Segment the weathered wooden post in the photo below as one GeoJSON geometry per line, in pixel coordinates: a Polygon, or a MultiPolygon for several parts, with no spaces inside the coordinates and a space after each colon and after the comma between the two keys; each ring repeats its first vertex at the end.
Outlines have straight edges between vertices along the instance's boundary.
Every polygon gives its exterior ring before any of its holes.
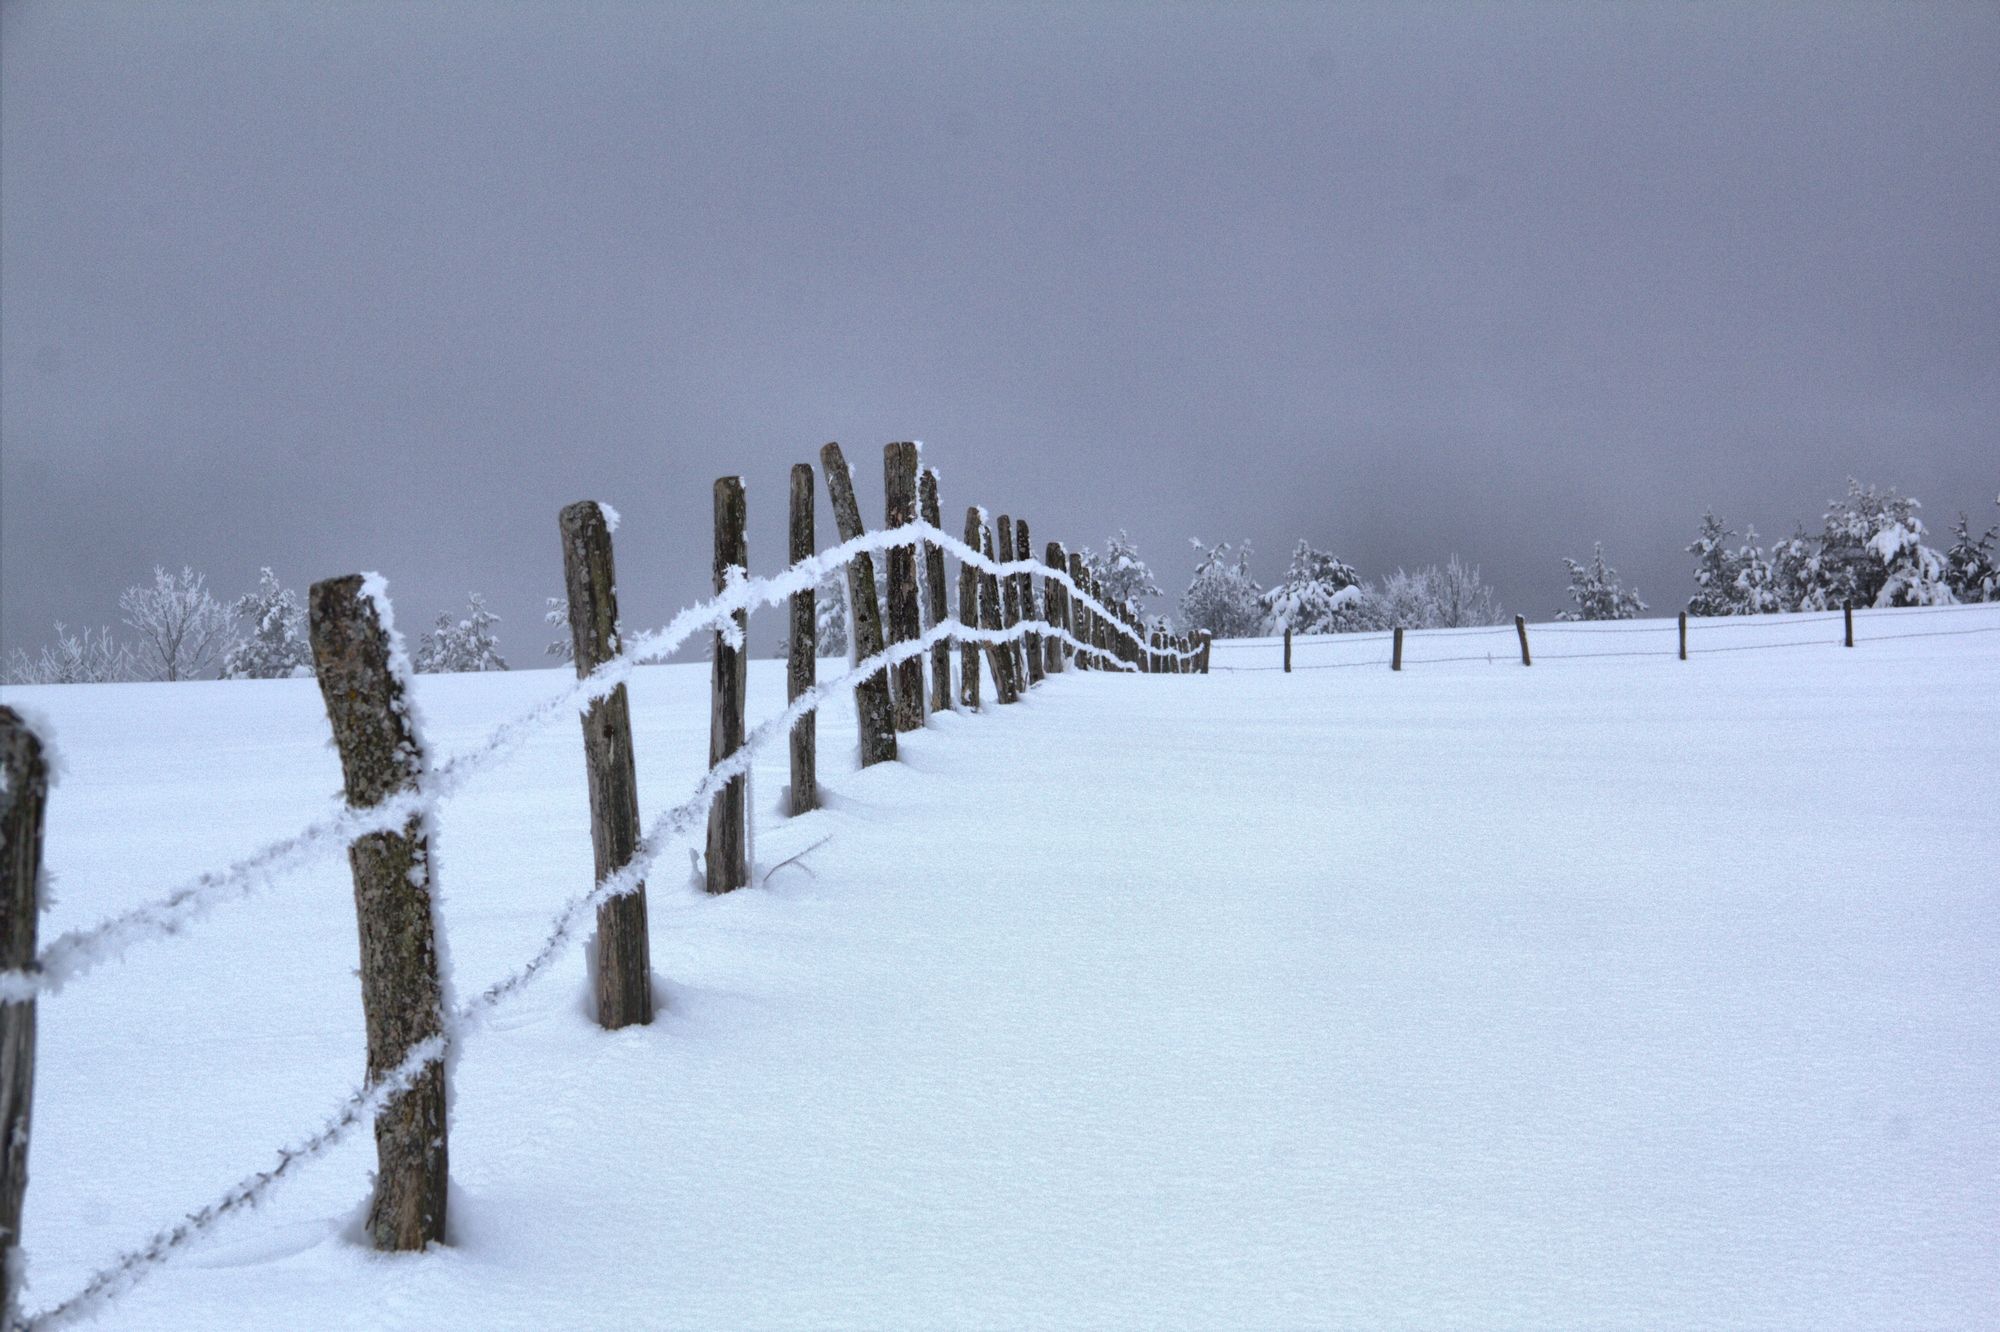
{"type": "MultiPolygon", "coordinates": [[[[999,577],[1002,619],[1002,626],[1011,632],[1019,623],[1022,611],[1019,599],[1019,579],[1011,573],[999,577]]],[[[1003,513],[997,520],[996,535],[999,562],[1004,565],[1015,561],[1014,526],[1009,516],[1003,513]]],[[[1025,690],[1027,680],[1020,640],[1016,638],[1008,641],[1003,647],[1012,664],[1016,695],[1025,690]]]]}
{"type": "MultiPolygon", "coordinates": [[[[816,589],[810,585],[789,596],[789,641],[787,687],[788,705],[815,687],[818,655],[816,589]]],[[[816,773],[816,711],[809,711],[794,723],[790,736],[790,764],[789,813],[795,816],[818,808],[816,773]]],[[[794,565],[816,554],[816,523],[813,469],[810,463],[793,464],[790,477],[789,560],[794,565]]]]}
{"type": "MultiPolygon", "coordinates": [[[[48,759],[41,741],[13,709],[0,704],[0,970],[35,971],[44,821],[49,782],[48,759]]],[[[36,1002],[32,998],[0,1004],[0,1328],[14,1329],[18,1312],[24,1193],[27,1184],[35,1056],[36,1002]]]]}
{"type": "MultiPolygon", "coordinates": [[[[711,731],[708,761],[712,767],[736,752],[744,742],[747,675],[747,609],[732,613],[740,646],[731,647],[719,629],[714,635],[712,653],[711,731]]],[[[706,890],[712,894],[725,893],[749,883],[748,844],[747,773],[730,778],[709,810],[706,850],[706,890]]],[[[725,589],[732,568],[747,578],[746,507],[742,477],[721,477],[714,484],[714,588],[719,593],[725,589]]]]}
{"type": "MultiPolygon", "coordinates": [[[[1045,576],[1043,582],[1044,617],[1057,630],[1066,630],[1070,627],[1065,590],[1057,578],[1045,576]]],[[[1066,647],[1061,637],[1053,633],[1048,636],[1045,645],[1045,671],[1050,674],[1063,672],[1065,663],[1066,647]]],[[[1060,543],[1048,542],[1045,551],[1045,563],[1053,570],[1066,572],[1066,556],[1060,543]]]]}
{"type": "Polygon", "coordinates": [[[1204,629],[1201,633],[1200,652],[1200,673],[1206,675],[1210,673],[1213,638],[1213,633],[1204,629]]]}
{"type": "Polygon", "coordinates": [[[1293,631],[1289,623],[1284,626],[1283,651],[1283,669],[1285,673],[1292,673],[1292,645],[1293,631]]]}
{"type": "MultiPolygon", "coordinates": [[[[400,831],[368,834],[349,845],[349,858],[356,899],[369,1080],[379,1080],[399,1068],[413,1047],[444,1034],[434,925],[430,859],[422,814],[412,814],[400,831]]],[[[400,643],[392,643],[389,617],[359,574],[314,583],[309,592],[309,634],[319,684],[342,763],[346,799],[352,808],[367,809],[418,784],[424,750],[412,724],[400,643]]],[[[448,1160],[445,1071],[442,1059],[431,1063],[377,1114],[375,1124],[378,1164],[366,1227],[374,1247],[386,1250],[418,1249],[444,1238],[448,1189],[448,1160]]]]}
{"type": "MultiPolygon", "coordinates": [[[[964,707],[977,711],[981,705],[981,647],[977,641],[967,637],[960,643],[960,701],[964,707]]],[[[978,568],[969,562],[961,560],[958,587],[958,622],[968,628],[979,628],[983,623],[980,608],[981,581],[978,568]]],[[[982,527],[979,509],[975,506],[967,509],[963,543],[977,551],[982,546],[982,527]]]]}
{"type": "MultiPolygon", "coordinates": [[[[640,822],[627,690],[621,682],[608,697],[595,701],[581,719],[589,797],[596,882],[600,883],[629,863],[638,843],[640,822]]],[[[598,503],[583,501],[566,506],[559,515],[574,664],[581,679],[621,651],[611,530],[598,503]]],[[[654,1013],[644,884],[633,891],[599,904],[593,968],[598,1022],[607,1029],[651,1022],[654,1013]]]]}
{"type": "Polygon", "coordinates": [[[1854,608],[1851,601],[1844,604],[1844,644],[1848,649],[1855,646],[1853,619],[1854,608]]]}
{"type": "MultiPolygon", "coordinates": [[[[945,565],[942,547],[927,540],[922,546],[925,577],[925,591],[929,627],[934,628],[948,620],[945,565]]],[[[951,645],[949,640],[940,640],[931,647],[930,707],[933,712],[949,711],[952,707],[951,645]]],[[[927,468],[921,472],[919,492],[921,518],[928,526],[942,530],[937,469],[927,468]]]]}
{"type": "MultiPolygon", "coordinates": [[[[860,760],[863,767],[896,759],[897,751],[888,672],[886,668],[855,686],[855,695],[860,742],[860,760]]],[[[873,557],[865,551],[854,556],[847,565],[849,627],[857,661],[877,656],[885,650],[879,604],[877,604],[873,557]]],[[[839,535],[843,542],[858,539],[864,532],[848,466],[836,442],[822,448],[822,464],[839,535]]]]}
{"type": "Polygon", "coordinates": [[[1681,611],[1678,617],[1679,645],[1679,659],[1685,662],[1688,658],[1688,617],[1687,612],[1681,611]]]}
{"type": "MultiPolygon", "coordinates": [[[[1015,659],[1007,642],[986,643],[987,660],[995,680],[997,701],[1003,705],[1018,702],[1019,690],[1015,659]]],[[[982,572],[980,580],[980,608],[982,627],[996,632],[1003,629],[1003,598],[997,574],[982,572]]],[[[989,561],[995,558],[993,535],[981,522],[982,552],[989,561]]]]}
{"type": "MultiPolygon", "coordinates": [[[[1028,685],[1040,684],[1045,677],[1041,634],[1031,631],[1026,634],[1024,648],[1028,685]]],[[[1035,604],[1032,575],[1024,573],[1017,575],[1018,590],[1017,595],[1023,620],[1032,622],[1038,618],[1035,604]]],[[[1024,519],[1016,519],[1015,556],[1021,562],[1032,561],[1033,557],[1029,523],[1024,519]]]]}
{"type": "MultiPolygon", "coordinates": [[[[1079,600],[1070,599],[1069,603],[1071,635],[1082,645],[1087,646],[1090,642],[1092,616],[1089,608],[1079,600]]],[[[1087,592],[1088,586],[1084,562],[1080,552],[1068,552],[1067,557],[1068,572],[1072,583],[1080,592],[1087,592]]],[[[1096,664],[1083,646],[1070,649],[1079,670],[1096,669],[1096,664]]]]}
{"type": "Polygon", "coordinates": [[[1532,664],[1529,647],[1529,641],[1524,616],[1516,614],[1515,624],[1519,641],[1522,664],[1527,667],[1532,664]]]}
{"type": "MultiPolygon", "coordinates": [[[[888,626],[888,641],[897,644],[913,642],[921,637],[921,602],[918,581],[918,542],[891,546],[886,555],[888,626]]],[[[891,530],[914,523],[917,517],[918,447],[913,441],[887,444],[884,451],[885,525],[891,530]]],[[[893,714],[896,731],[921,730],[925,716],[924,660],[919,654],[897,663],[893,671],[893,714]]]]}
{"type": "Polygon", "coordinates": [[[1092,644],[1104,656],[1115,656],[1116,637],[1111,625],[1110,614],[1115,614],[1115,609],[1105,602],[1100,580],[1092,576],[1089,584],[1091,597],[1106,608],[1106,614],[1094,614],[1092,644]]]}
{"type": "Polygon", "coordinates": [[[1404,632],[1403,626],[1394,626],[1393,635],[1392,658],[1392,671],[1400,671],[1402,667],[1404,632]]]}

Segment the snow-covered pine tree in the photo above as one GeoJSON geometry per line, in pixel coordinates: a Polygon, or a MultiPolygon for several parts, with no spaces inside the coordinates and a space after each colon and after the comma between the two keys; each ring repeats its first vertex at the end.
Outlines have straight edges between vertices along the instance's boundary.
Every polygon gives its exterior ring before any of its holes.
{"type": "Polygon", "coordinates": [[[1566,621],[1629,620],[1648,608],[1636,591],[1623,589],[1616,578],[1616,571],[1605,564],[1601,543],[1595,543],[1592,561],[1587,566],[1566,558],[1564,562],[1569,571],[1570,581],[1569,594],[1577,604],[1575,609],[1557,611],[1556,619],[1566,621]]]}
{"type": "Polygon", "coordinates": [[[1996,564],[1994,548],[1996,537],[2000,537],[2000,527],[1989,528],[1981,537],[1974,539],[1970,534],[1968,516],[1962,512],[1952,530],[1954,541],[1946,556],[1946,578],[1953,594],[1959,602],[1971,603],[2000,601],[2000,564],[1996,564]]]}
{"type": "Polygon", "coordinates": [[[1747,613],[1741,599],[1738,581],[1743,571],[1742,551],[1729,549],[1728,542],[1734,535],[1712,511],[1704,511],[1696,540],[1686,550],[1695,557],[1694,579],[1698,590],[1687,602],[1687,613],[1697,616],[1728,616],[1747,613]]]}
{"type": "Polygon", "coordinates": [[[1926,531],[1917,513],[1921,503],[1912,497],[1899,497],[1893,487],[1881,495],[1850,477],[1847,497],[1830,502],[1818,556],[1829,604],[1885,607],[1948,604],[1953,600],[1944,556],[1921,541],[1926,531]]]}
{"type": "Polygon", "coordinates": [[[1267,621],[1260,588],[1249,574],[1249,541],[1233,547],[1227,542],[1210,548],[1198,539],[1190,539],[1200,555],[1192,578],[1180,601],[1180,620],[1192,630],[1208,632],[1217,638],[1236,638],[1254,636],[1263,632],[1267,621]]]}
{"type": "Polygon", "coordinates": [[[266,679],[313,675],[313,665],[303,609],[295,593],[281,585],[270,567],[263,567],[257,589],[240,597],[232,607],[234,614],[249,625],[249,633],[230,647],[223,657],[221,677],[266,679]]]}
{"type": "Polygon", "coordinates": [[[1769,590],[1772,609],[1784,612],[1824,610],[1838,603],[1830,599],[1828,583],[1823,574],[1817,544],[1801,525],[1797,525],[1792,536],[1773,544],[1769,558],[1769,590]]]}
{"type": "Polygon", "coordinates": [[[545,645],[545,655],[551,656],[564,663],[572,663],[574,659],[574,642],[569,620],[569,604],[567,596],[545,598],[544,622],[555,631],[555,636],[545,645]]]}
{"type": "MultiPolygon", "coordinates": [[[[815,589],[814,599],[816,654],[821,657],[846,655],[849,651],[845,571],[839,567],[824,576],[815,589]]],[[[789,659],[790,643],[788,634],[779,639],[776,657],[781,660],[789,659]]]]}
{"type": "Polygon", "coordinates": [[[1120,529],[1115,535],[1107,538],[1105,551],[1101,556],[1087,548],[1082,553],[1086,568],[1100,581],[1106,604],[1128,606],[1141,613],[1148,600],[1163,594],[1126,530],[1120,529]]]}
{"type": "Polygon", "coordinates": [[[1263,605],[1271,623],[1281,629],[1288,626],[1297,634],[1335,633],[1336,600],[1344,590],[1360,585],[1360,576],[1350,565],[1300,539],[1297,543],[1283,579],[1263,594],[1263,605]]]}
{"type": "Polygon", "coordinates": [[[482,594],[468,594],[467,617],[454,622],[448,614],[440,614],[433,628],[422,635],[412,664],[418,673],[448,673],[508,670],[507,664],[498,651],[493,629],[500,619],[485,608],[482,594]]]}

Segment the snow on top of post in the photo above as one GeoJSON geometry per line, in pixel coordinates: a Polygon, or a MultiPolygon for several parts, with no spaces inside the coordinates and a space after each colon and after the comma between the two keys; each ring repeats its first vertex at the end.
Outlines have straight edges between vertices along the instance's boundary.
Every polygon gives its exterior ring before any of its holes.
{"type": "Polygon", "coordinates": [[[607,533],[615,533],[621,521],[619,511],[607,502],[599,500],[593,502],[600,511],[606,526],[607,533]]]}

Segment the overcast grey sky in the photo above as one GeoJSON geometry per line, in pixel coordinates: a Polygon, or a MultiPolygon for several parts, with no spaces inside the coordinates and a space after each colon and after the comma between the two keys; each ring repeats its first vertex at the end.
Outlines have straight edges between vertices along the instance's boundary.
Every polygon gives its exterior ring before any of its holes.
{"type": "Polygon", "coordinates": [[[706,586],[712,478],[747,476],[753,565],[781,564],[786,466],[841,440],[879,521],[881,444],[923,438],[950,516],[974,501],[1031,518],[1037,538],[1093,542],[1128,526],[1171,593],[1186,584],[1189,536],[1252,539],[1266,584],[1302,535],[1373,574],[1458,554],[1483,566],[1509,608],[1544,617],[1563,600],[1561,558],[1603,538],[1612,563],[1662,611],[1689,592],[1687,545],[1705,504],[1772,537],[1816,519],[1849,474],[1921,496],[1935,534],[1961,509],[2000,516],[2000,5],[1960,4],[809,5],[168,3],[8,0],[0,10],[0,642],[33,647],[55,621],[116,624],[116,593],[158,564],[196,566],[232,596],[269,563],[291,586],[364,567],[385,572],[406,628],[487,592],[515,665],[542,664],[541,598],[560,592],[557,508],[593,496],[624,510],[618,555],[627,621],[655,623],[706,586]]]}

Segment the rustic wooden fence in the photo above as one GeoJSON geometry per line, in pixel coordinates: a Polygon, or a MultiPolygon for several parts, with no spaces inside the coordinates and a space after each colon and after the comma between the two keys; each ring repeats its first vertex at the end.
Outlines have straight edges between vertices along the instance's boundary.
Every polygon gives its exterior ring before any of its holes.
{"type": "Polygon", "coordinates": [[[789,565],[770,578],[749,577],[743,480],[724,476],[714,486],[714,598],[681,611],[666,628],[626,639],[619,630],[611,511],[590,500],[565,507],[558,518],[577,682],[447,762],[432,763],[408,702],[413,680],[382,580],[369,574],[316,582],[309,592],[309,631],[318,680],[343,768],[346,806],[335,815],[107,921],[36,948],[41,839],[48,766],[39,740],[14,711],[0,707],[0,1156],[0,1301],[5,1329],[56,1329],[90,1315],[223,1217],[253,1205],[287,1175],[366,1123],[373,1123],[378,1164],[366,1226],[376,1248],[417,1249],[446,1236],[448,1184],[447,1056],[492,1010],[546,970],[589,918],[596,924],[591,965],[597,1021],[608,1029],[653,1019],[644,876],[666,848],[706,826],[706,888],[728,893],[749,883],[746,778],[752,756],[771,742],[789,745],[791,815],[817,808],[816,710],[845,692],[855,700],[864,766],[897,760],[897,734],[921,727],[928,712],[980,707],[982,665],[1002,706],[1069,669],[1175,674],[1208,671],[1208,640],[1144,630],[1134,607],[1109,602],[1078,554],[1053,541],[1036,561],[1027,522],[968,508],[963,541],[941,530],[937,473],[920,467],[915,443],[891,443],[884,452],[885,526],[868,531],[839,446],[823,448],[820,465],[841,543],[816,552],[812,464],[791,470],[789,565]],[[25,1318],[18,1309],[23,1200],[30,1133],[36,1000],[139,941],[168,937],[206,908],[250,894],[282,872],[343,848],[349,856],[357,913],[368,1078],[313,1134],[279,1151],[278,1160],[106,1267],[69,1297],[25,1318]],[[475,772],[564,715],[580,715],[596,881],[565,904],[537,952],[507,977],[447,1012],[428,832],[433,811],[475,772]],[[663,660],[702,631],[712,635],[709,767],[691,797],[641,828],[626,682],[637,665],[663,660]],[[787,708],[746,730],[747,626],[751,610],[785,602],[788,612],[787,708]],[[823,576],[844,568],[856,662],[833,680],[818,681],[814,595],[823,576]],[[947,614],[946,555],[960,561],[956,613],[947,614]],[[878,603],[875,555],[884,555],[884,599],[878,603]]]}

